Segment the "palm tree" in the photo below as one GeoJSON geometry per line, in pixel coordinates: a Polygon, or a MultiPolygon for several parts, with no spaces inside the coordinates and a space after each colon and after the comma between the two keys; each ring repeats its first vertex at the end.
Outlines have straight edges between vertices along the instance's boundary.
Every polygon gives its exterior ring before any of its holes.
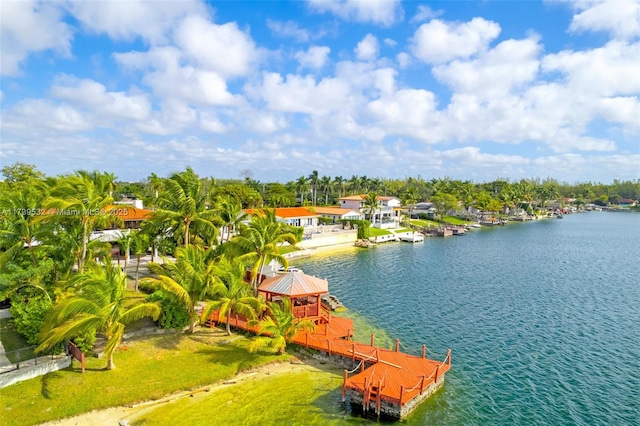
{"type": "Polygon", "coordinates": [[[318,171],[314,170],[311,173],[308,178],[311,187],[312,193],[312,204],[315,206],[317,203],[317,191],[318,187],[319,179],[318,171]]]}
{"type": "Polygon", "coordinates": [[[198,302],[204,300],[211,295],[214,285],[214,276],[212,272],[215,260],[211,250],[206,251],[201,247],[194,245],[179,247],[176,251],[176,262],[167,261],[162,265],[152,262],[148,264],[149,270],[157,276],[145,278],[141,282],[156,286],[176,296],[187,308],[190,319],[189,327],[187,333],[191,334],[194,330],[196,319],[195,307],[198,302]]]}
{"type": "Polygon", "coordinates": [[[207,318],[212,311],[218,310],[220,316],[226,316],[226,329],[227,335],[231,335],[230,323],[232,314],[238,314],[242,315],[250,321],[257,319],[257,313],[263,309],[263,304],[258,298],[253,296],[251,286],[244,279],[246,272],[246,264],[238,258],[229,259],[223,256],[213,269],[216,283],[213,287],[212,292],[214,296],[218,299],[211,303],[203,313],[202,318],[207,318]]]}
{"type": "Polygon", "coordinates": [[[29,255],[34,266],[38,263],[36,251],[42,248],[44,242],[51,233],[51,229],[44,224],[41,219],[45,213],[43,209],[43,202],[46,196],[44,191],[34,187],[29,187],[22,190],[10,191],[0,197],[0,223],[4,222],[5,226],[0,231],[0,248],[2,252],[0,256],[0,268],[10,260],[14,259],[26,250],[29,255]]]}
{"type": "Polygon", "coordinates": [[[220,221],[223,227],[222,242],[223,244],[225,241],[225,233],[226,235],[226,241],[230,240],[232,232],[236,230],[245,219],[247,215],[243,212],[241,203],[233,196],[224,196],[219,199],[216,207],[220,221]]]}
{"type": "Polygon", "coordinates": [[[41,332],[41,345],[35,350],[39,352],[52,348],[59,342],[89,333],[100,333],[106,338],[105,354],[107,358],[107,369],[114,369],[113,353],[121,341],[127,323],[149,316],[156,320],[160,313],[160,307],[154,303],[141,303],[126,309],[125,304],[126,276],[108,257],[105,265],[93,264],[88,265],[87,269],[73,278],[71,283],[75,289],[75,294],[59,301],[48,314],[41,332]]]}
{"type": "Polygon", "coordinates": [[[357,194],[360,190],[360,178],[356,175],[352,175],[352,176],[348,181],[348,186],[350,194],[357,194]]]}
{"type": "Polygon", "coordinates": [[[98,175],[89,176],[84,172],[78,172],[79,174],[66,177],[52,190],[51,196],[45,202],[47,208],[57,209],[57,213],[46,217],[52,220],[63,220],[70,217],[82,225],[82,234],[80,256],[78,262],[79,271],[83,270],[86,258],[90,232],[95,229],[97,224],[104,224],[121,221],[117,216],[108,213],[113,202],[113,198],[103,192],[110,187],[109,180],[111,175],[101,179],[98,175]]]}
{"type": "Polygon", "coordinates": [[[346,187],[347,182],[346,178],[345,180],[342,176],[336,176],[333,181],[334,187],[338,189],[338,197],[341,198],[346,187]]]}
{"type": "Polygon", "coordinates": [[[295,185],[295,190],[300,193],[300,206],[304,205],[304,195],[309,189],[309,181],[307,177],[303,176],[301,176],[296,180],[295,185]]]}
{"type": "Polygon", "coordinates": [[[364,196],[364,212],[368,212],[371,223],[375,225],[375,216],[379,207],[379,203],[378,196],[375,192],[370,192],[364,196]]]}
{"type": "Polygon", "coordinates": [[[329,195],[333,189],[333,183],[330,177],[328,176],[324,176],[320,179],[319,186],[325,197],[324,205],[328,205],[328,199],[329,195]]]}
{"type": "Polygon", "coordinates": [[[185,171],[174,174],[164,182],[165,191],[161,195],[157,202],[157,209],[153,212],[149,221],[161,227],[166,231],[171,231],[182,240],[182,245],[187,246],[195,239],[199,239],[210,245],[214,244],[217,238],[217,232],[214,222],[216,218],[216,211],[207,209],[208,194],[202,191],[200,179],[191,168],[187,167],[185,171]]]}
{"type": "MultiPolygon", "coordinates": [[[[131,250],[133,242],[133,236],[130,229],[125,231],[118,231],[119,238],[118,236],[117,242],[120,250],[124,252],[124,265],[123,270],[126,272],[129,260],[130,260],[131,250]]],[[[119,259],[118,264],[119,266],[119,259]]]]}
{"type": "Polygon", "coordinates": [[[139,282],[139,269],[140,265],[141,257],[146,254],[149,248],[150,244],[150,236],[142,231],[138,231],[132,234],[131,251],[136,257],[135,284],[134,290],[138,292],[139,282]]]}
{"type": "Polygon", "coordinates": [[[254,293],[254,297],[258,295],[258,284],[259,278],[263,273],[264,266],[274,259],[286,268],[288,265],[287,259],[280,255],[279,246],[281,243],[288,242],[293,245],[297,244],[296,236],[288,230],[284,224],[276,220],[275,211],[266,209],[264,212],[257,212],[252,216],[251,221],[248,226],[243,228],[240,235],[236,236],[231,241],[235,249],[240,255],[241,260],[246,261],[251,267],[252,280],[251,281],[254,293]]]}
{"type": "Polygon", "coordinates": [[[260,332],[266,336],[257,337],[249,346],[249,351],[253,352],[263,348],[269,348],[271,352],[284,353],[287,344],[291,342],[298,331],[315,331],[315,324],[311,321],[307,319],[299,321],[294,318],[290,299],[286,297],[282,299],[282,303],[272,302],[268,303],[269,309],[269,314],[260,324],[260,332]]]}

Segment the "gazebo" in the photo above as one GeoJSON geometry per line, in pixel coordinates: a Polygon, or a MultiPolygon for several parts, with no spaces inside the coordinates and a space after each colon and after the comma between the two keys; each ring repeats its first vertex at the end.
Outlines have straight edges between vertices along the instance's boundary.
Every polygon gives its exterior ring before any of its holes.
{"type": "Polygon", "coordinates": [[[263,294],[268,302],[276,302],[280,300],[284,297],[290,298],[292,306],[293,312],[295,318],[306,318],[314,321],[318,321],[325,316],[321,304],[321,295],[328,293],[328,282],[326,280],[295,271],[282,274],[272,278],[265,279],[261,284],[258,291],[263,294]]]}

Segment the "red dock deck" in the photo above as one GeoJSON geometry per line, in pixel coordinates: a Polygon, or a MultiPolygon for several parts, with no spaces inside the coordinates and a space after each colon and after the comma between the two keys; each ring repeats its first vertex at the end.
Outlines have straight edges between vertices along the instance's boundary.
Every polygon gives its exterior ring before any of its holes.
{"type": "MultiPolygon", "coordinates": [[[[373,411],[378,415],[382,413],[397,418],[403,418],[424,399],[443,384],[445,373],[450,370],[451,360],[450,350],[443,361],[430,360],[425,357],[426,348],[423,344],[422,356],[409,355],[399,351],[399,341],[396,341],[396,350],[383,349],[375,346],[372,341],[370,345],[351,340],[353,333],[353,320],[334,316],[329,314],[318,324],[314,332],[299,332],[293,339],[293,343],[333,355],[349,359],[357,366],[353,371],[344,371],[343,398],[348,390],[352,391],[352,403],[361,404],[364,412],[373,411]]],[[[249,325],[246,320],[238,316],[231,316],[231,326],[256,333],[259,331],[257,325],[249,325]]],[[[219,318],[216,312],[210,317],[211,323],[226,323],[226,318],[219,318]]]]}

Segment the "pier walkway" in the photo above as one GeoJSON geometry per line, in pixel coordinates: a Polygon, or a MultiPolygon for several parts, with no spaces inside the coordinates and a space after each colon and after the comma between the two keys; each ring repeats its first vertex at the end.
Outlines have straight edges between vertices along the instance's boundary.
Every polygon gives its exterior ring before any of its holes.
{"type": "MultiPolygon", "coordinates": [[[[338,356],[351,363],[352,371],[344,370],[342,391],[344,400],[349,389],[352,404],[361,405],[363,412],[372,412],[379,416],[381,413],[391,417],[401,419],[406,417],[415,407],[443,384],[445,373],[450,370],[451,360],[450,349],[442,362],[426,358],[426,345],[422,346],[422,356],[411,355],[399,351],[399,341],[396,340],[395,350],[381,348],[376,346],[372,334],[371,345],[353,341],[353,323],[351,319],[333,316],[323,307],[323,317],[327,319],[318,323],[314,332],[298,332],[293,339],[294,344],[324,352],[331,356],[338,356]]],[[[231,319],[231,326],[258,334],[260,326],[249,324],[242,316],[234,315],[231,319]]],[[[208,320],[211,327],[219,323],[226,324],[226,317],[220,318],[215,311],[208,320]]]]}

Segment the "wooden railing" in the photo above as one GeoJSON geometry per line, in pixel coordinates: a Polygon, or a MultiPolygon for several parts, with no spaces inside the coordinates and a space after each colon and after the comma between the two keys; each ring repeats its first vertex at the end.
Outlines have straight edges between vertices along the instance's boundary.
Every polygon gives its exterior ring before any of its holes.
{"type": "Polygon", "coordinates": [[[298,306],[294,306],[293,313],[295,318],[314,317],[318,316],[318,303],[314,304],[298,306]]]}
{"type": "Polygon", "coordinates": [[[412,388],[406,389],[401,385],[399,403],[401,407],[407,402],[411,400],[418,395],[421,395],[428,386],[437,382],[440,377],[440,371],[443,366],[451,366],[451,351],[449,348],[447,355],[442,363],[436,367],[435,371],[428,377],[422,376],[412,388]]]}

